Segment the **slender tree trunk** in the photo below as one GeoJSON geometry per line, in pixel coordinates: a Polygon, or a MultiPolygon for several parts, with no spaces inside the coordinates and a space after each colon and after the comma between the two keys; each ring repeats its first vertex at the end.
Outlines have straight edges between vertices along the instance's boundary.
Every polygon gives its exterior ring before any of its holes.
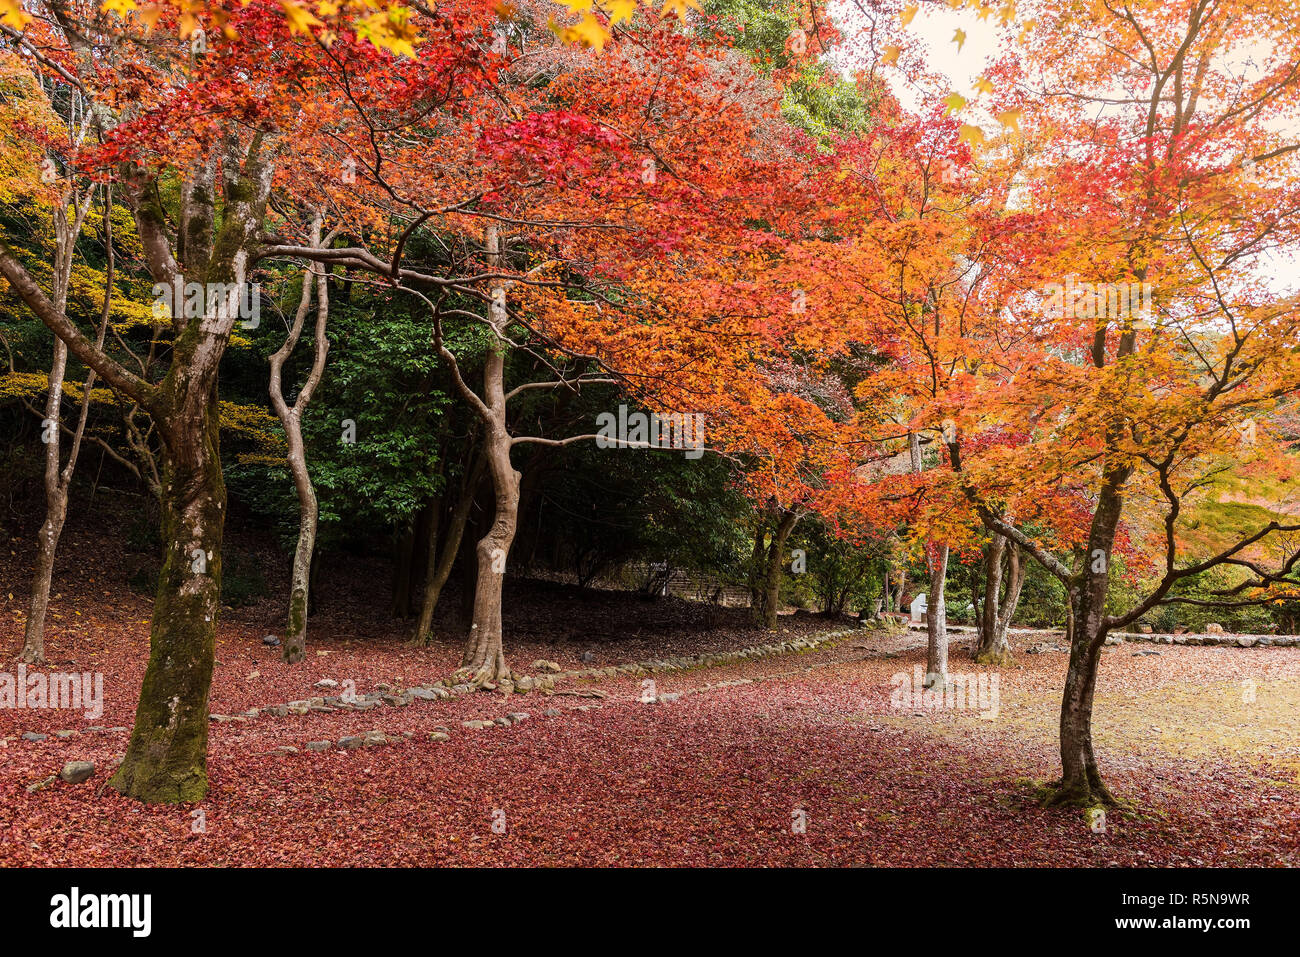
{"type": "Polygon", "coordinates": [[[163,559],[152,622],[150,652],[133,729],[125,758],[109,783],[122,793],[149,803],[198,802],[207,790],[206,756],[209,719],[208,702],[215,650],[215,630],[220,604],[222,562],[221,557],[226,495],[219,457],[219,422],[214,384],[206,415],[176,429],[164,447],[163,498],[163,559]]]}
{"type": "Polygon", "coordinates": [[[764,521],[760,514],[755,519],[756,524],[750,563],[750,617],[754,624],[764,624],[766,616],[764,608],[765,593],[762,576],[765,566],[765,557],[767,553],[766,542],[767,535],[764,521]]]}
{"type": "Polygon", "coordinates": [[[928,596],[926,617],[927,623],[927,663],[925,687],[939,689],[946,687],[948,680],[948,644],[945,593],[946,581],[949,559],[949,550],[947,545],[934,545],[934,558],[930,560],[930,592],[928,596]]]}
{"type": "MultiPolygon", "coordinates": [[[[68,498],[68,489],[60,479],[61,461],[60,425],[64,375],[66,370],[67,348],[64,342],[56,336],[42,431],[46,455],[44,480],[46,496],[46,515],[38,536],[35,570],[20,660],[28,663],[43,664],[45,659],[44,632],[57,547],[66,518],[68,498]]],[[[62,313],[64,306],[60,302],[57,306],[62,313]]]]}
{"type": "MultiPolygon", "coordinates": [[[[299,530],[293,562],[286,632],[281,651],[283,662],[291,664],[301,662],[305,655],[310,596],[312,565],[318,526],[318,501],[307,465],[305,445],[302,433],[302,419],[323,374],[328,351],[326,331],[328,316],[328,281],[323,265],[316,263],[303,273],[303,289],[293,324],[284,344],[271,358],[269,391],[272,402],[286,435],[287,459],[299,504],[299,530]],[[296,347],[311,307],[313,283],[317,300],[313,363],[306,382],[291,407],[285,402],[282,389],[283,366],[296,347]]],[[[321,246],[321,220],[318,214],[313,220],[311,242],[313,246],[321,246]]]]}
{"type": "Polygon", "coordinates": [[[407,527],[403,528],[395,544],[395,558],[392,582],[392,594],[391,613],[394,618],[403,619],[411,618],[411,596],[410,581],[416,533],[415,527],[416,517],[407,527]]]}
{"type": "Polygon", "coordinates": [[[459,497],[450,516],[440,551],[438,547],[439,536],[436,523],[431,533],[427,575],[423,594],[420,614],[412,640],[419,643],[428,643],[431,637],[433,616],[459,552],[482,475],[484,458],[476,453],[474,462],[462,483],[459,497]]]}
{"type": "MultiPolygon", "coordinates": [[[[63,389],[68,357],[68,345],[56,335],[42,426],[42,438],[46,445],[44,479],[46,498],[46,515],[38,536],[34,574],[20,660],[32,664],[43,664],[45,660],[44,632],[58,543],[65,523],[71,482],[89,410],[90,394],[95,378],[93,370],[88,373],[82,396],[82,412],[66,467],[61,460],[61,436],[63,389]]],[[[55,207],[56,248],[53,259],[52,303],[59,314],[65,311],[77,239],[88,212],[93,188],[82,197],[73,192],[55,207]],[[69,221],[66,205],[70,198],[75,209],[69,221]]],[[[108,252],[104,306],[96,347],[102,348],[111,302],[113,275],[112,237],[109,214],[111,201],[109,197],[105,202],[105,236],[108,252]]]]}

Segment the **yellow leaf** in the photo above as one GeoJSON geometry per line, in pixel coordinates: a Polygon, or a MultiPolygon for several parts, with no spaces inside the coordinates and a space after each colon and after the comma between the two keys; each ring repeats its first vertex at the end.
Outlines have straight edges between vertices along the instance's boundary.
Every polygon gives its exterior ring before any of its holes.
{"type": "Polygon", "coordinates": [[[611,25],[617,25],[621,22],[630,21],[637,7],[637,0],[605,0],[604,6],[609,13],[611,25]]]}
{"type": "Polygon", "coordinates": [[[1021,127],[1019,125],[1022,114],[1022,110],[1018,108],[997,114],[996,118],[1002,126],[1013,129],[1019,132],[1021,127]]]}
{"type": "Polygon", "coordinates": [[[888,66],[895,66],[898,60],[901,52],[899,47],[895,45],[891,45],[886,47],[881,60],[882,64],[888,66]]]}
{"type": "Polygon", "coordinates": [[[979,93],[992,93],[995,87],[993,83],[982,75],[974,84],[975,90],[979,93]]]}
{"type": "Polygon", "coordinates": [[[310,35],[310,28],[314,26],[322,26],[323,22],[304,6],[291,0],[280,0],[280,4],[288,22],[291,34],[301,32],[310,35]]]}
{"type": "Polygon", "coordinates": [[[901,11],[900,16],[901,23],[904,27],[908,26],[917,13],[919,8],[917,4],[910,4],[901,11]]]}
{"type": "Polygon", "coordinates": [[[963,124],[959,132],[959,141],[968,142],[974,145],[983,144],[986,140],[985,136],[979,127],[968,124],[963,124]]]}
{"type": "Polygon", "coordinates": [[[137,8],[137,4],[132,0],[106,0],[102,5],[103,9],[124,18],[128,12],[137,8]]]}
{"type": "Polygon", "coordinates": [[[666,15],[671,12],[676,13],[680,20],[685,21],[689,7],[700,11],[701,8],[697,0],[667,0],[661,11],[661,15],[666,15]]]}
{"type": "Polygon", "coordinates": [[[339,9],[339,3],[334,0],[322,0],[317,6],[317,11],[320,15],[329,17],[337,14],[339,9]]]}
{"type": "Polygon", "coordinates": [[[1018,42],[1023,43],[1028,35],[1036,25],[1036,20],[1030,20],[1024,24],[1018,38],[1018,42]]]}
{"type": "Polygon", "coordinates": [[[946,112],[953,115],[963,109],[967,102],[966,98],[954,92],[943,101],[947,107],[946,112]]]}
{"type": "Polygon", "coordinates": [[[159,4],[150,4],[140,10],[140,17],[145,26],[146,33],[152,32],[163,12],[163,7],[159,4]]]}
{"type": "Polygon", "coordinates": [[[23,10],[18,0],[0,0],[0,22],[13,29],[21,31],[33,18],[23,10]]]}
{"type": "Polygon", "coordinates": [[[569,26],[560,25],[553,18],[550,22],[550,27],[564,44],[574,44],[593,49],[600,53],[609,37],[609,33],[595,16],[589,13],[584,15],[583,19],[576,24],[569,26]]]}
{"type": "Polygon", "coordinates": [[[967,38],[967,34],[959,28],[954,33],[953,41],[957,44],[959,53],[960,52],[967,38]]]}

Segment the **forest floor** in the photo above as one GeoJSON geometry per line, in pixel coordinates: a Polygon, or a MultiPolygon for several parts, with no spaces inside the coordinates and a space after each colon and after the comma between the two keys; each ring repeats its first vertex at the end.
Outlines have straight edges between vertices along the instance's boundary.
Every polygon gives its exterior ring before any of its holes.
{"type": "MultiPolygon", "coordinates": [[[[1118,645],[1104,651],[1096,705],[1096,737],[1103,774],[1129,807],[1108,812],[1104,833],[1094,831],[1081,810],[1040,808],[1035,788],[1055,772],[1057,707],[1067,655],[1050,640],[1017,650],[1015,664],[998,670],[997,717],[972,709],[895,708],[897,686],[924,662],[923,635],[862,631],[822,649],[654,675],[657,702],[645,704],[641,676],[565,683],[562,689],[601,691],[606,697],[480,694],[363,712],[316,713],[211,724],[208,797],[198,806],[145,807],[104,786],[131,723],[148,647],[149,601],[122,586],[115,556],[73,533],[65,547],[50,618],[49,670],[104,673],[104,714],[92,720],[69,710],[0,710],[0,866],[11,865],[745,865],[1300,865],[1300,649],[1118,645]],[[351,750],[306,751],[306,743],[384,731],[391,743],[351,750]],[[71,760],[94,760],[97,772],[82,784],[51,783],[29,792],[71,760]],[[512,726],[470,730],[462,721],[502,717],[511,711],[530,715],[512,726]]],[[[450,636],[424,649],[404,644],[404,626],[374,613],[387,596],[366,594],[378,571],[348,566],[328,578],[303,664],[286,667],[260,639],[281,620],[278,600],[226,612],[221,621],[210,711],[226,715],[319,694],[317,680],[354,681],[360,694],[382,683],[402,687],[437,681],[455,666],[459,648],[450,636]]],[[[511,581],[507,589],[507,653],[517,670],[545,657],[567,670],[750,646],[774,639],[744,625],[741,611],[511,581]]],[[[0,579],[0,645],[11,673],[24,610],[25,543],[14,541],[0,579]]],[[[780,638],[823,633],[845,625],[803,614],[783,617],[780,638]]],[[[994,672],[969,663],[961,639],[952,650],[953,673],[994,672]]]]}

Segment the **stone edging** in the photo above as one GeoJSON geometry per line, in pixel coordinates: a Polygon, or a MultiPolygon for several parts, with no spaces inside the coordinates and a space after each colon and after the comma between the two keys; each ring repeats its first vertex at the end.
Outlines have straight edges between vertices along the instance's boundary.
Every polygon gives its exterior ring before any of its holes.
{"type": "MultiPolygon", "coordinates": [[[[1248,647],[1300,647],[1300,636],[1268,635],[1200,634],[1182,634],[1123,632],[1115,632],[1107,635],[1106,645],[1117,645],[1127,642],[1187,646],[1248,647]]],[[[1046,629],[1011,629],[1009,635],[1047,635],[1064,636],[1060,630],[1046,629]]],[[[960,632],[964,634],[975,634],[975,629],[971,626],[952,625],[948,627],[948,632],[960,632]]],[[[923,631],[924,625],[909,622],[908,629],[923,631]]]]}

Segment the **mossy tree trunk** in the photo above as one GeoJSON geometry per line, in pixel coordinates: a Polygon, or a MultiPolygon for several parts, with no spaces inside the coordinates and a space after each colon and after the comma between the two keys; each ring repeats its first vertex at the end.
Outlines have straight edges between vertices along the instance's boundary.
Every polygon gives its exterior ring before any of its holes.
{"type": "Polygon", "coordinates": [[[222,560],[221,555],[226,496],[219,455],[219,422],[214,385],[208,403],[186,428],[172,428],[164,450],[162,518],[163,556],[151,627],[150,651],[134,725],[124,761],[109,783],[120,792],[151,804],[201,801],[207,790],[206,758],[209,718],[208,703],[215,648],[215,633],[220,605],[222,560]]]}

